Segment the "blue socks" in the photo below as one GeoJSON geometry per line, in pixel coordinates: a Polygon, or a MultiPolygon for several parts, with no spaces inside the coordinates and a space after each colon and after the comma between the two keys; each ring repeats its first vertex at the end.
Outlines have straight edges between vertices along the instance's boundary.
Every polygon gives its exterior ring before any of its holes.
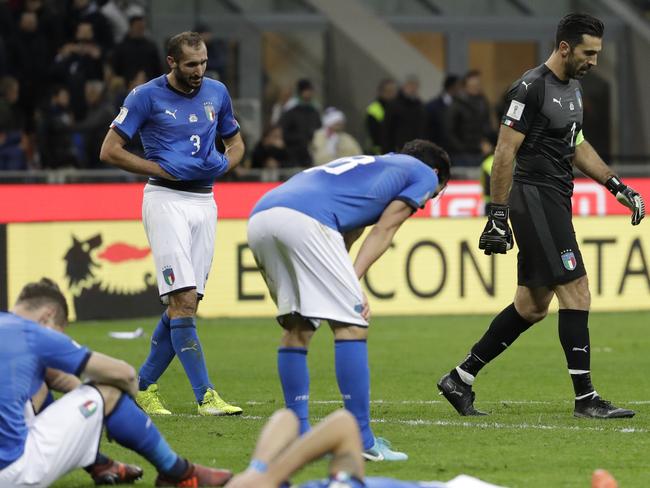
{"type": "Polygon", "coordinates": [[[293,411],[299,419],[300,423],[300,434],[302,435],[310,430],[309,417],[309,395],[310,385],[309,372],[307,362],[307,349],[300,347],[280,347],[278,351],[277,365],[285,400],[286,407],[293,411]]]}
{"type": "Polygon", "coordinates": [[[156,383],[174,358],[175,354],[170,332],[170,319],[165,311],[152,335],[150,352],[148,357],[145,362],[141,367],[139,373],[139,390],[144,391],[152,384],[156,383]]]}
{"type": "Polygon", "coordinates": [[[123,446],[132,450],[141,455],[154,465],[158,471],[176,477],[181,477],[188,464],[172,450],[149,417],[140,409],[128,395],[123,393],[110,415],[105,418],[105,424],[109,436],[123,446]]]}
{"type": "Polygon", "coordinates": [[[171,343],[176,354],[180,360],[191,383],[197,402],[201,403],[208,388],[214,388],[210,382],[204,357],[197,333],[195,319],[192,317],[184,317],[182,318],[175,318],[170,320],[171,338],[171,343]]]}
{"type": "Polygon", "coordinates": [[[370,385],[367,344],[366,340],[335,340],[335,366],[338,385],[343,398],[345,408],[354,415],[357,420],[361,433],[363,448],[368,449],[374,445],[374,435],[370,427],[370,414],[369,410],[370,390],[370,385]]]}

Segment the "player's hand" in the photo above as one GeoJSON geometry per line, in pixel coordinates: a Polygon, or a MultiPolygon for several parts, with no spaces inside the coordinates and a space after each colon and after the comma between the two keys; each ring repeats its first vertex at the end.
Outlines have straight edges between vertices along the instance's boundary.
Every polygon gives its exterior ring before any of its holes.
{"type": "Polygon", "coordinates": [[[492,204],[488,204],[486,210],[488,221],[479,239],[479,249],[484,250],[486,255],[495,254],[504,254],[513,247],[513,239],[512,232],[508,224],[509,207],[506,205],[492,204]]]}
{"type": "Polygon", "coordinates": [[[606,188],[613,194],[620,203],[629,208],[632,212],[631,221],[632,225],[638,225],[645,216],[645,203],[642,196],[632,188],[622,183],[622,182],[617,176],[612,176],[605,184],[606,188]]]}

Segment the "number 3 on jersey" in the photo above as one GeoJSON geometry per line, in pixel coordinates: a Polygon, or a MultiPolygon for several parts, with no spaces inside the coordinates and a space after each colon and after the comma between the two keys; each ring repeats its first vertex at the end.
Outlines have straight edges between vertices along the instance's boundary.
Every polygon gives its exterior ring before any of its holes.
{"type": "Polygon", "coordinates": [[[198,153],[201,147],[201,140],[199,135],[191,135],[190,140],[196,149],[190,153],[193,156],[198,153]]]}
{"type": "Polygon", "coordinates": [[[314,167],[304,171],[306,172],[317,171],[324,171],[330,174],[339,175],[351,170],[360,165],[367,165],[375,162],[375,156],[359,155],[361,156],[346,157],[337,159],[325,165],[314,167]]]}

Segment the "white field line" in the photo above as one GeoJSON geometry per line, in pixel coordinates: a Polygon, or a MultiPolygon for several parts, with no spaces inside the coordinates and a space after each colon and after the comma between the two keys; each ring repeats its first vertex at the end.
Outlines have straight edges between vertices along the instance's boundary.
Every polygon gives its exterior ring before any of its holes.
{"type": "MultiPolygon", "coordinates": [[[[478,422],[418,419],[390,419],[380,418],[378,419],[371,419],[371,423],[403,425],[414,427],[428,426],[439,427],[456,427],[478,429],[511,430],[530,430],[553,431],[590,432],[615,432],[629,434],[648,433],[650,432],[647,428],[625,427],[610,429],[598,426],[581,426],[563,425],[520,423],[510,424],[499,422],[478,422]]],[[[237,418],[245,420],[252,420],[256,421],[267,420],[267,417],[259,416],[244,415],[237,418]]],[[[202,418],[197,414],[173,414],[174,417],[187,418],[202,418]]],[[[314,424],[323,418],[312,418],[314,424]]]]}
{"type": "MultiPolygon", "coordinates": [[[[488,401],[480,401],[479,399],[478,404],[492,404],[497,405],[502,404],[525,405],[551,405],[560,403],[567,404],[573,404],[573,400],[540,401],[530,400],[510,400],[488,401]]],[[[448,402],[441,400],[415,400],[391,401],[381,400],[371,400],[370,404],[403,405],[418,405],[443,404],[448,402]]],[[[312,400],[310,404],[322,405],[335,404],[342,404],[343,400],[312,400]]],[[[646,405],[650,404],[650,400],[639,400],[637,401],[621,401],[620,403],[627,405],[646,405]]],[[[263,405],[275,402],[246,401],[245,405],[263,405]]]]}
{"type": "Polygon", "coordinates": [[[456,427],[504,430],[513,429],[520,430],[577,431],[608,432],[631,433],[648,433],[650,430],[644,428],[624,427],[611,429],[595,426],[581,426],[559,425],[522,423],[514,424],[508,424],[496,422],[476,422],[436,420],[412,419],[371,419],[371,423],[375,423],[396,424],[412,426],[425,426],[456,427]]]}

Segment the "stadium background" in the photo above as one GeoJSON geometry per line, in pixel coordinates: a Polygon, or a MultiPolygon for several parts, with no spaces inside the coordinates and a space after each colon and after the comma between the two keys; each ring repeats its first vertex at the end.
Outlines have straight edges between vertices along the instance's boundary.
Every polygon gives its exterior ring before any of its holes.
{"type": "MultiPolygon", "coordinates": [[[[0,125],[0,309],[10,307],[22,283],[48,275],[61,283],[83,328],[72,334],[94,346],[137,364],[146,352],[144,342],[123,347],[105,341],[106,330],[149,324],[132,318],[158,315],[153,264],[140,221],[141,179],[103,166],[92,154],[92,133],[76,124],[94,113],[91,105],[80,108],[79,121],[72,115],[64,131],[69,139],[68,157],[50,158],[43,134],[54,87],[64,86],[84,104],[82,89],[87,81],[98,81],[114,116],[126,89],[139,78],[119,75],[112,53],[121,40],[116,26],[126,29],[133,18],[145,19],[146,35],[156,47],[163,70],[165,39],[181,30],[198,28],[210,33],[211,76],[219,76],[230,88],[249,152],[244,167],[215,186],[220,215],[214,266],[200,314],[204,317],[268,317],[274,311],[245,243],[245,219],[256,197],[301,168],[283,165],[270,171],[251,163],[252,153],[278,107],[289,101],[298,80],[308,78],[314,86],[316,108],[335,107],[347,116],[346,130],[365,150],[371,145],[365,128],[366,108],[375,98],[378,81],[389,76],[401,85],[409,78],[419,78],[419,98],[425,103],[439,95],[445,76],[479,70],[494,131],[504,90],[524,71],[544,61],[551,49],[556,20],[569,11],[588,11],[606,22],[604,49],[597,68],[585,78],[585,135],[620,175],[650,201],[650,98],[647,94],[650,65],[646,62],[650,39],[650,4],[645,0],[544,1],[522,0],[126,0],[94,1],[0,0],[0,77],[17,79],[22,94],[13,101],[2,83],[0,125]],[[104,13],[117,12],[112,40],[98,44],[102,52],[102,75],[80,79],[52,74],[62,47],[74,40],[75,23],[85,21],[77,3],[104,13]],[[21,18],[36,7],[39,37],[53,44],[29,65],[29,52],[16,47],[22,38],[21,18]],[[28,83],[36,74],[45,73],[36,89],[28,83]]],[[[443,197],[404,225],[388,254],[379,261],[364,284],[376,316],[380,318],[373,347],[386,361],[396,361],[385,350],[381,340],[400,340],[415,359],[422,324],[436,324],[422,336],[437,344],[448,341],[449,357],[434,347],[435,364],[423,363],[436,374],[455,362],[489,319],[480,315],[499,311],[514,291],[515,254],[486,258],[476,248],[483,206],[479,163],[454,167],[452,183],[443,197]],[[402,337],[393,337],[387,329],[403,322],[402,337]],[[462,337],[449,338],[455,327],[467,327],[462,337]],[[430,321],[432,314],[447,314],[430,321]]],[[[650,308],[650,241],[646,222],[633,229],[623,208],[600,186],[580,179],[574,199],[575,224],[590,275],[594,311],[621,312],[616,314],[594,314],[594,333],[614,322],[624,334],[645,334],[650,308]]],[[[648,370],[642,339],[625,342],[615,334],[606,343],[617,353],[594,361],[601,364],[603,384],[620,386],[616,397],[646,404],[647,380],[634,375],[621,385],[615,371],[648,370]]],[[[619,468],[628,486],[646,486],[637,453],[647,451],[647,442],[622,442],[611,465],[619,468]]],[[[226,378],[225,387],[251,402],[268,402],[260,418],[281,405],[273,374],[255,384],[255,395],[226,378]]],[[[397,404],[405,392],[386,390],[386,384],[400,382],[405,370],[397,366],[396,373],[382,370],[375,355],[373,392],[397,404]],[[386,381],[375,388],[378,376],[386,381]]],[[[460,428],[444,408],[434,406],[433,413],[396,406],[392,411],[398,418],[420,416],[446,419],[450,428],[460,428]]],[[[543,387],[517,393],[531,403],[556,396],[557,381],[543,376],[543,387]]],[[[514,450],[527,448],[540,457],[554,441],[533,436],[520,443],[502,437],[514,450]]],[[[239,334],[241,321],[206,321],[203,330],[209,345],[212,332],[239,334]]],[[[515,482],[495,467],[487,478],[514,486],[579,486],[572,482],[515,482]]],[[[416,454],[414,469],[400,468],[401,477],[433,477],[416,454]]],[[[442,479],[466,469],[482,473],[480,465],[455,465],[452,458],[447,469],[436,468],[442,479]]],[[[250,330],[274,342],[277,330],[263,331],[260,320],[251,320],[250,330]]],[[[247,453],[260,423],[256,419],[238,453],[247,453]]],[[[501,382],[485,378],[494,390],[522,378],[505,375],[501,382]]],[[[559,403],[550,406],[550,416],[570,432],[574,427],[555,418],[555,411],[569,408],[559,403]]],[[[190,411],[191,399],[180,396],[171,402],[181,411],[190,411]]],[[[525,345],[508,362],[525,369],[525,345]]],[[[334,389],[315,385],[314,396],[330,400],[334,389]]],[[[621,443],[618,429],[603,426],[608,442],[621,443]]],[[[582,461],[583,471],[610,458],[598,455],[582,461]]],[[[162,424],[179,442],[192,443],[171,424],[162,424]]],[[[497,451],[489,431],[481,441],[485,452],[497,451]]],[[[537,413],[522,410],[520,426],[535,421],[537,413]]],[[[440,449],[457,434],[436,433],[440,449]]],[[[423,374],[409,374],[408,385],[415,385],[423,374]]],[[[648,432],[647,423],[631,427],[633,432],[648,432]]],[[[599,443],[598,432],[579,433],[599,443]]],[[[393,434],[404,443],[413,432],[393,434]]],[[[175,369],[179,388],[185,390],[180,370],[175,369]]],[[[498,405],[499,394],[487,393],[487,399],[498,405]]],[[[315,408],[318,415],[331,407],[315,408]]],[[[571,479],[587,479],[584,472],[571,479]]],[[[392,412],[381,406],[385,418],[392,412]]]]}

